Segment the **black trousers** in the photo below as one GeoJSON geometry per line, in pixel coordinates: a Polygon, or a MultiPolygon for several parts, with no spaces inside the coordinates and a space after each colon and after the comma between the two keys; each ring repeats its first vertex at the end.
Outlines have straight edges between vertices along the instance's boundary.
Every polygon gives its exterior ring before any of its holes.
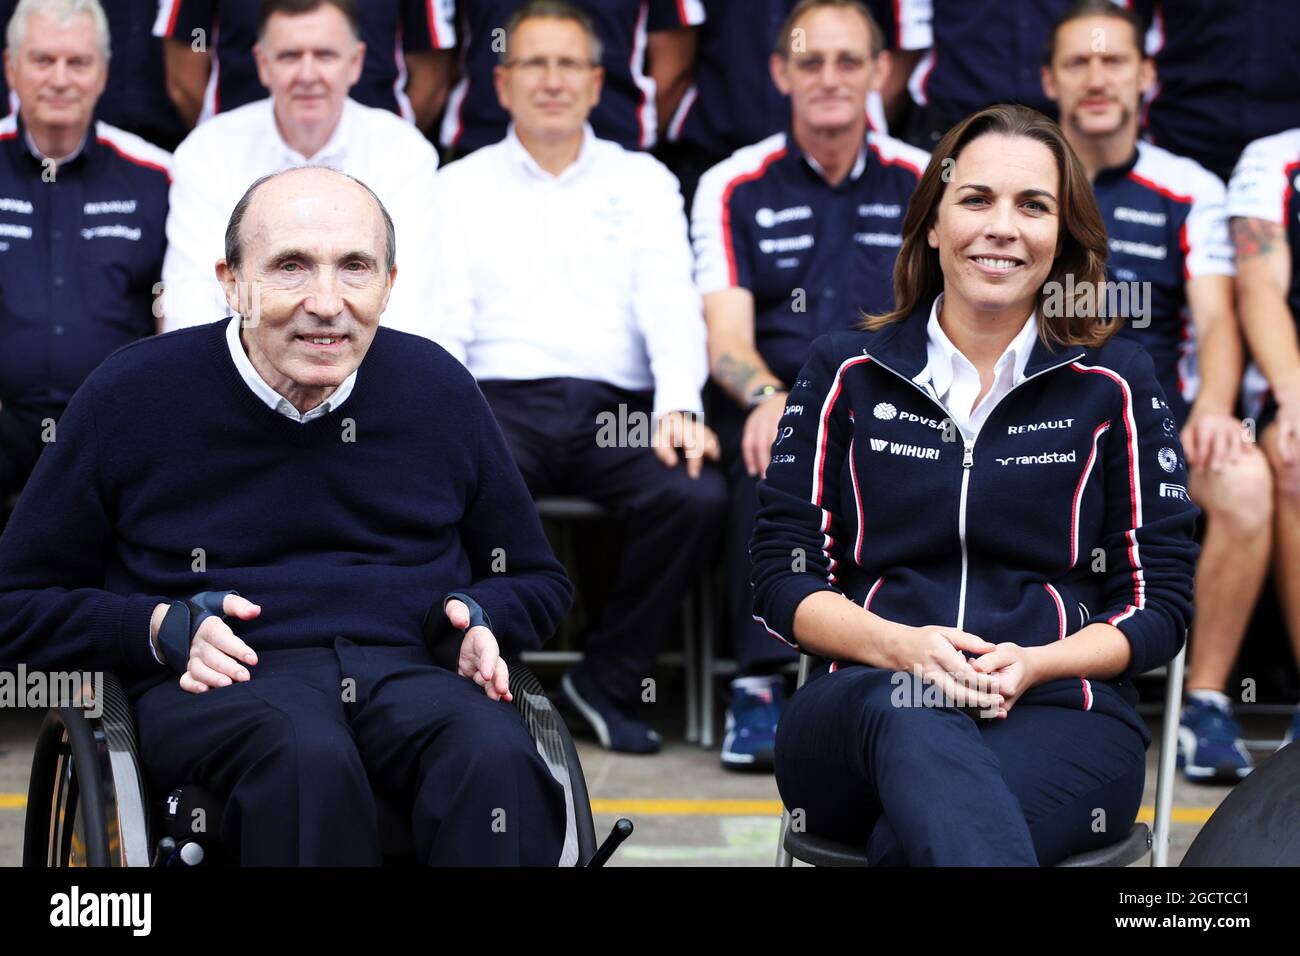
{"type": "Polygon", "coordinates": [[[687,476],[684,460],[671,469],[660,463],[649,446],[649,424],[638,434],[633,428],[612,430],[630,440],[610,442],[606,414],[628,423],[650,419],[651,396],[588,380],[559,378],[527,381],[485,381],[480,383],[533,496],[577,494],[598,503],[625,521],[626,543],[622,554],[610,557],[617,565],[609,600],[585,641],[583,669],[613,698],[630,706],[639,700],[643,680],[650,677],[675,611],[694,574],[709,559],[719,533],[725,505],[725,484],[716,467],[708,462],[697,480],[687,476]]]}
{"type": "Polygon", "coordinates": [[[776,748],[776,781],[786,807],[800,810],[807,832],[866,847],[871,865],[1050,866],[1071,855],[1115,843],[1129,832],[1137,816],[1145,781],[1145,744],[1135,728],[1108,714],[1053,706],[1016,704],[1005,719],[978,720],[953,707],[925,706],[924,685],[912,675],[864,666],[851,666],[813,680],[794,695],[779,724],[776,748]]]}
{"type": "Polygon", "coordinates": [[[544,765],[514,704],[490,700],[474,682],[434,665],[424,647],[373,647],[336,637],[331,647],[261,651],[250,680],[191,695],[173,677],[145,691],[134,701],[141,759],[153,788],[166,790],[192,780],[226,802],[222,820],[208,823],[219,828],[223,845],[237,852],[242,865],[378,865],[381,861],[374,791],[410,816],[418,860],[429,865],[557,865],[563,845],[566,819],[563,789],[544,765]]]}
{"type": "Polygon", "coordinates": [[[58,409],[41,409],[16,406],[10,403],[3,403],[0,407],[0,504],[5,499],[22,491],[45,445],[43,439],[43,421],[47,418],[58,419],[58,409]]]}

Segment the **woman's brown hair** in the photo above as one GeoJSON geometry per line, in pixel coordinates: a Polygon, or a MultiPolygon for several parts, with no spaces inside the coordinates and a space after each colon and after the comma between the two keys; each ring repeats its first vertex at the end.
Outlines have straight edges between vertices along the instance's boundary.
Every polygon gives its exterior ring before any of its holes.
{"type": "Polygon", "coordinates": [[[1054,155],[1060,179],[1060,252],[1039,295],[1038,309],[1040,336],[1049,347],[1053,344],[1099,347],[1118,329],[1118,321],[1103,317],[1107,233],[1088,176],[1057,125],[1039,112],[1022,106],[1001,104],[989,107],[970,116],[950,129],[938,144],[908,206],[903,226],[903,241],[894,269],[895,310],[884,314],[865,316],[859,327],[871,331],[908,318],[919,306],[930,304],[945,288],[938,250],[931,248],[926,238],[958,156],[967,145],[986,134],[1028,138],[1044,144],[1054,155]]]}

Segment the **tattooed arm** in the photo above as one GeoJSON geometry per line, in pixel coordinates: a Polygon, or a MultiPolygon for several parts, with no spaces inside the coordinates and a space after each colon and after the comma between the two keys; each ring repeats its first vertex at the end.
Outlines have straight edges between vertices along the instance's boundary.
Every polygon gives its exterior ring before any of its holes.
{"type": "Polygon", "coordinates": [[[777,376],[772,373],[755,347],[753,296],[747,289],[730,288],[704,295],[704,310],[707,327],[710,368],[713,378],[741,408],[747,407],[750,396],[756,389],[769,384],[781,389],[786,387],[777,376]]]}
{"type": "Polygon", "coordinates": [[[1235,218],[1230,222],[1237,258],[1237,291],[1241,322],[1252,354],[1267,378],[1280,404],[1300,403],[1300,342],[1297,338],[1296,324],[1286,301],[1292,266],[1292,259],[1282,225],[1256,218],[1235,218]]]}

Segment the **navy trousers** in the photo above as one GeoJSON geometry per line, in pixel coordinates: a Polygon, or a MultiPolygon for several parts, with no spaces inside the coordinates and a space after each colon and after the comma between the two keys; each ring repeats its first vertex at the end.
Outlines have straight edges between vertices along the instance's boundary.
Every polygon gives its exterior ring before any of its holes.
{"type": "Polygon", "coordinates": [[[740,450],[747,413],[735,406],[731,399],[723,396],[713,420],[722,447],[722,459],[729,492],[729,503],[726,521],[725,544],[727,617],[739,676],[776,668],[798,659],[798,651],[773,637],[753,619],[753,593],[750,577],[751,564],[749,549],[758,510],[757,487],[759,478],[748,473],[740,450]]]}
{"type": "Polygon", "coordinates": [[[588,380],[561,378],[523,381],[485,381],[480,383],[532,495],[578,495],[596,502],[624,521],[625,542],[605,609],[585,638],[583,669],[614,699],[631,706],[639,702],[643,680],[653,674],[657,655],[693,574],[711,556],[725,508],[725,484],[715,466],[708,462],[696,480],[687,475],[684,461],[669,469],[628,429],[632,441],[612,444],[597,438],[607,413],[625,419],[651,413],[651,396],[588,380]]]}
{"type": "Polygon", "coordinates": [[[870,865],[1050,866],[1071,855],[1117,842],[1129,832],[1137,816],[1145,780],[1145,745],[1136,730],[1111,715],[1060,707],[1017,704],[1003,720],[979,720],[951,707],[898,706],[899,702],[921,700],[919,682],[910,675],[855,665],[811,681],[794,695],[779,724],[776,747],[776,781],[786,807],[801,810],[807,832],[867,848],[870,865]]]}
{"type": "Polygon", "coordinates": [[[371,647],[336,638],[332,647],[261,651],[250,680],[192,695],[171,678],[145,691],[135,702],[139,749],[148,778],[156,789],[168,789],[193,780],[225,802],[224,818],[207,824],[219,827],[222,845],[237,852],[242,865],[378,865],[381,861],[374,791],[409,813],[418,860],[431,865],[556,865],[564,842],[566,813],[563,791],[541,759],[518,712],[511,703],[490,700],[474,682],[434,665],[424,647],[371,647]]]}

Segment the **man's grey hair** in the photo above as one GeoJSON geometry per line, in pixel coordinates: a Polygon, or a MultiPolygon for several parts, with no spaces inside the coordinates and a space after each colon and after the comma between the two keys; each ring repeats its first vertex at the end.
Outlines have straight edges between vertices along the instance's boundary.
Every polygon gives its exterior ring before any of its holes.
{"type": "Polygon", "coordinates": [[[394,222],[384,204],[370,187],[359,179],[332,167],[321,165],[306,165],[280,170],[261,177],[251,185],[236,205],[228,222],[225,235],[225,260],[231,270],[238,272],[242,265],[242,227],[255,193],[265,184],[280,177],[306,170],[326,170],[359,185],[370,195],[381,214],[384,225],[386,246],[385,261],[385,272],[391,272],[396,262],[396,236],[394,222]]]}
{"type": "Polygon", "coordinates": [[[99,51],[105,62],[111,58],[111,41],[108,21],[99,0],[20,0],[7,26],[6,43],[11,56],[16,56],[26,38],[28,21],[32,14],[41,12],[63,26],[74,17],[83,14],[89,14],[94,24],[99,51]]]}
{"type": "Polygon", "coordinates": [[[587,35],[590,43],[591,59],[595,65],[601,65],[603,56],[603,45],[592,20],[583,10],[566,0],[530,0],[510,17],[505,27],[505,44],[499,55],[499,62],[506,63],[511,57],[510,48],[515,32],[524,21],[537,18],[567,20],[577,23],[587,35]]]}

